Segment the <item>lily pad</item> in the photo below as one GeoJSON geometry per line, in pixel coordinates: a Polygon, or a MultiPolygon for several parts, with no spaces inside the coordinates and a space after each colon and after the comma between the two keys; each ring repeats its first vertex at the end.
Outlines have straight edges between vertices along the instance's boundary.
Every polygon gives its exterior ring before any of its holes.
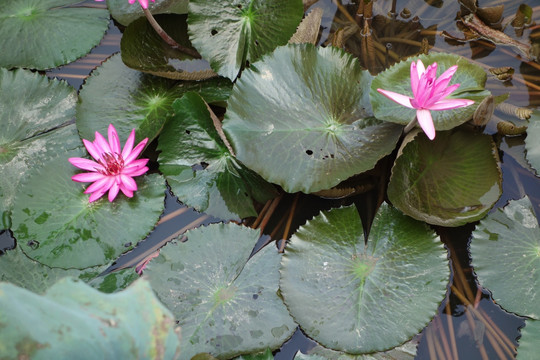
{"type": "Polygon", "coordinates": [[[183,203],[196,209],[225,220],[239,220],[246,217],[258,215],[253,204],[254,200],[263,203],[277,195],[277,191],[274,186],[268,183],[233,157],[218,134],[203,99],[198,94],[190,92],[174,102],[173,107],[176,115],[167,123],[163,132],[159,139],[158,148],[161,152],[159,156],[160,170],[165,177],[173,192],[183,203]]]}
{"type": "MultiPolygon", "coordinates": [[[[0,130],[0,213],[4,219],[8,219],[13,205],[15,195],[19,190],[22,181],[37,171],[44,162],[69,148],[73,148],[81,145],[74,125],[60,127],[75,117],[75,106],[77,99],[76,91],[63,81],[51,80],[44,76],[25,70],[8,71],[0,68],[0,130]]],[[[9,221],[4,221],[0,228],[7,227],[9,221]]]]}
{"type": "Polygon", "coordinates": [[[432,142],[420,131],[411,132],[404,141],[394,164],[388,190],[388,197],[393,204],[407,215],[430,224],[445,226],[457,226],[476,221],[484,217],[500,196],[502,191],[502,175],[498,163],[498,154],[491,136],[473,133],[466,130],[455,129],[447,132],[438,132],[436,137],[432,142]]]}
{"type": "MultiPolygon", "coordinates": [[[[125,0],[107,0],[107,5],[112,17],[121,24],[125,26],[129,25],[133,21],[144,16],[143,11],[137,0],[134,4],[129,4],[129,2],[125,0]]],[[[148,0],[148,9],[153,14],[184,14],[188,12],[188,4],[189,0],[157,0],[154,2],[148,0]]]]}
{"type": "Polygon", "coordinates": [[[277,293],[279,277],[279,264],[281,256],[274,247],[268,245],[248,261],[248,257],[259,237],[259,231],[230,223],[212,225],[189,231],[186,235],[188,240],[184,243],[171,242],[161,249],[160,256],[151,261],[144,273],[149,276],[153,288],[160,299],[173,312],[182,328],[182,346],[183,358],[189,359],[196,354],[206,352],[220,359],[228,359],[242,354],[262,351],[267,348],[275,349],[291,336],[296,327],[283,303],[277,293]]]}
{"type": "Polygon", "coordinates": [[[372,77],[368,72],[362,69],[355,58],[341,50],[331,47],[318,49],[310,44],[293,45],[280,47],[244,72],[233,88],[223,126],[224,130],[229,138],[239,160],[269,181],[281,185],[286,191],[310,193],[329,188],[354,175],[373,168],[377,161],[393,151],[402,131],[401,126],[376,120],[372,115],[368,97],[368,91],[372,77]]]}
{"type": "MultiPolygon", "coordinates": [[[[198,59],[172,47],[163,40],[152,27],[146,18],[141,18],[134,21],[125,29],[121,41],[121,51],[122,61],[131,68],[155,75],[178,80],[202,80],[217,76],[211,69],[209,64],[206,60],[198,59]]],[[[182,46],[190,49],[196,53],[189,40],[187,32],[187,15],[159,15],[155,16],[156,20],[169,36],[182,46]]]]}
{"type": "Polygon", "coordinates": [[[483,99],[491,94],[484,87],[487,76],[484,70],[479,66],[469,62],[464,58],[456,55],[443,53],[435,53],[410,58],[394,65],[376,76],[371,85],[370,97],[374,115],[379,119],[405,125],[416,117],[416,110],[407,108],[394,102],[377,92],[378,88],[395,92],[412,97],[412,92],[410,82],[410,66],[412,61],[422,60],[426,67],[437,61],[437,77],[451,66],[458,64],[458,68],[449,85],[459,83],[460,87],[448,97],[474,100],[476,104],[451,110],[437,111],[431,111],[434,124],[436,130],[448,130],[466,122],[471,119],[474,112],[483,99]]]}
{"type": "Polygon", "coordinates": [[[540,321],[537,320],[528,319],[525,321],[526,325],[521,331],[521,336],[519,340],[519,345],[516,360],[526,360],[535,359],[538,355],[538,340],[540,337],[540,321]]]}
{"type": "Polygon", "coordinates": [[[218,2],[211,0],[190,0],[189,7],[188,28],[191,41],[205,59],[209,60],[212,68],[219,74],[234,80],[241,69],[245,68],[246,62],[253,63],[264,54],[272,51],[278,46],[286,44],[295,31],[303,16],[303,4],[301,0],[223,0],[218,2]]]}
{"type": "Polygon", "coordinates": [[[146,280],[140,280],[123,292],[115,294],[103,294],[77,280],[66,278],[49,288],[45,295],[39,295],[7,283],[0,283],[0,335],[2,339],[1,354],[8,359],[57,359],[77,357],[87,357],[104,359],[129,358],[153,359],[160,357],[169,359],[180,358],[179,335],[174,328],[174,320],[171,314],[156,298],[146,280]]]}
{"type": "Polygon", "coordinates": [[[360,218],[355,207],[351,206],[323,212],[298,230],[287,247],[282,262],[280,289],[285,302],[291,314],[307,335],[325,347],[353,354],[360,354],[386,350],[401,344],[419,332],[437,312],[438,306],[445,296],[449,274],[449,267],[446,253],[437,235],[425,224],[409,218],[387,204],[383,204],[376,215],[371,229],[369,242],[365,246],[360,218]]]}
{"type": "Polygon", "coordinates": [[[52,68],[69,63],[87,54],[94,46],[98,45],[109,25],[109,14],[107,10],[90,7],[74,6],[80,3],[80,0],[3,0],[0,4],[0,38],[2,38],[2,50],[0,54],[0,66],[9,68],[14,67],[22,67],[42,70],[52,68]]]}
{"type": "Polygon", "coordinates": [[[414,339],[406,343],[393,349],[386,351],[363,355],[354,355],[335,351],[325,348],[320,345],[318,345],[308,351],[308,355],[297,353],[294,359],[297,360],[414,360],[416,355],[418,343],[414,339]]]}
{"type": "Polygon", "coordinates": [[[527,136],[525,140],[526,158],[530,165],[536,170],[536,174],[540,176],[540,145],[538,141],[540,134],[540,112],[535,110],[529,119],[529,124],[527,130],[527,136]]]}
{"type": "Polygon", "coordinates": [[[508,311],[540,320],[540,228],[531,203],[528,197],[524,197],[523,199],[512,201],[502,209],[498,209],[482,220],[473,233],[470,248],[473,265],[481,285],[491,291],[496,302],[508,311]]]}
{"type": "Polygon", "coordinates": [[[18,246],[16,249],[8,251],[0,257],[0,282],[8,282],[36,293],[43,293],[51,286],[62,278],[67,277],[76,277],[88,283],[93,287],[103,292],[109,293],[124,289],[139,277],[135,270],[130,268],[108,274],[102,277],[98,276],[104,271],[108,265],[89,268],[84,270],[52,268],[41,264],[27,257],[18,246]]]}
{"type": "Polygon", "coordinates": [[[86,185],[74,182],[70,179],[78,170],[67,161],[68,156],[82,156],[82,151],[50,161],[32,175],[17,194],[13,211],[13,233],[23,251],[31,258],[50,267],[75,268],[80,269],[108,263],[117,258],[120,254],[133,248],[133,244],[145,238],[155,225],[163,209],[165,185],[163,178],[158,173],[136,178],[138,189],[132,199],[121,195],[111,204],[105,197],[93,203],[88,203],[88,195],[83,193],[86,185]]]}
{"type": "Polygon", "coordinates": [[[127,138],[132,129],[136,128],[136,143],[147,137],[152,140],[159,134],[166,120],[170,117],[172,102],[188,91],[197,91],[209,103],[226,101],[230,95],[231,84],[228,79],[217,78],[202,82],[180,82],[153,76],[129,68],[123,64],[120,55],[114,55],[94,71],[86,81],[80,93],[80,101],[77,107],[77,127],[82,138],[93,139],[95,131],[105,134],[110,123],[115,126],[121,138],[127,138]]]}

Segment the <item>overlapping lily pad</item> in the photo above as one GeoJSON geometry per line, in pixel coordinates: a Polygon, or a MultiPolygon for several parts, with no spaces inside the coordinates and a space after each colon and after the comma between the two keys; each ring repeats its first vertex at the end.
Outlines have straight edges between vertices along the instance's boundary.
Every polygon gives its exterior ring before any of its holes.
{"type": "Polygon", "coordinates": [[[418,342],[413,339],[406,343],[393,349],[386,351],[363,355],[354,355],[331,350],[318,345],[308,351],[308,356],[301,353],[297,353],[294,359],[297,360],[411,360],[415,359],[418,342]]]}
{"type": "MultiPolygon", "coordinates": [[[[125,26],[129,25],[133,21],[144,16],[143,11],[137,0],[134,4],[130,4],[128,1],[122,0],[107,0],[107,5],[112,17],[121,24],[125,26]]],[[[176,14],[184,14],[188,12],[188,4],[189,0],[156,0],[155,2],[149,1],[148,8],[152,14],[167,14],[171,13],[176,14]]]]}
{"type": "Polygon", "coordinates": [[[516,358],[518,360],[526,360],[535,359],[538,355],[538,340],[540,337],[540,321],[537,320],[528,319],[525,321],[526,325],[521,331],[521,336],[519,340],[519,344],[518,351],[516,358]]]}
{"type": "Polygon", "coordinates": [[[2,340],[1,354],[8,359],[55,359],[81,357],[83,350],[93,358],[107,359],[128,358],[153,359],[158,358],[176,359],[180,357],[179,335],[174,328],[174,320],[171,314],[156,298],[146,280],[140,280],[127,290],[113,295],[102,294],[81,282],[70,278],[65,278],[54,285],[42,296],[8,283],[0,283],[0,333],[2,340]]]}
{"type": "Polygon", "coordinates": [[[536,170],[536,174],[540,176],[540,144],[538,140],[540,137],[540,112],[536,111],[535,110],[529,120],[529,124],[527,130],[527,136],[525,140],[526,158],[530,165],[536,170]]]}
{"type": "Polygon", "coordinates": [[[218,78],[200,82],[180,82],[157,77],[131,69],[124,65],[119,55],[114,55],[93,72],[86,81],[80,93],[80,101],[77,108],[77,127],[82,138],[94,140],[94,132],[106,133],[109,123],[114,124],[121,138],[127,138],[132,129],[136,128],[137,142],[147,137],[151,140],[157,136],[170,115],[172,102],[188,91],[197,91],[209,103],[226,101],[230,95],[231,84],[228,79],[218,78]]]}
{"type": "Polygon", "coordinates": [[[414,218],[431,224],[445,226],[458,226],[481,219],[497,201],[502,191],[501,185],[502,177],[498,162],[497,150],[491,136],[473,133],[466,130],[455,129],[447,132],[438,132],[436,137],[432,142],[420,131],[411,132],[403,142],[392,170],[392,174],[388,188],[388,197],[394,205],[406,214],[414,218]]]}
{"type": "Polygon", "coordinates": [[[163,210],[165,185],[163,177],[156,174],[147,175],[136,178],[138,189],[135,193],[134,197],[130,199],[121,194],[111,203],[104,197],[93,203],[88,203],[88,195],[83,193],[87,184],[75,183],[70,179],[78,170],[66,160],[71,156],[83,156],[80,149],[48,162],[31,176],[17,194],[13,211],[13,232],[18,244],[29,257],[51,267],[74,268],[80,269],[108,263],[115,259],[123,252],[132,249],[134,244],[143,239],[153,228],[163,210]]]}
{"type": "Polygon", "coordinates": [[[491,291],[496,302],[508,311],[540,320],[540,228],[531,203],[528,197],[518,200],[512,201],[502,209],[497,210],[481,221],[474,232],[470,247],[473,265],[481,285],[487,288],[491,291]]]}
{"type": "Polygon", "coordinates": [[[232,80],[236,78],[240,70],[245,67],[246,61],[252,63],[266,53],[270,52],[280,45],[286,44],[295,31],[303,16],[303,4],[301,0],[225,0],[217,2],[212,0],[190,0],[189,5],[189,13],[188,22],[190,38],[193,44],[216,72],[232,80]]]}
{"type": "MultiPolygon", "coordinates": [[[[145,17],[132,22],[124,31],[121,42],[121,54],[123,62],[131,68],[155,75],[178,80],[202,80],[217,76],[211,69],[209,64],[206,60],[198,59],[175,48],[165,42],[152,27],[145,17]]],[[[197,53],[188,38],[186,20],[188,15],[157,15],[156,20],[167,33],[172,38],[180,45],[197,53]]]]}
{"type": "Polygon", "coordinates": [[[186,235],[188,240],[184,243],[173,242],[166,245],[161,251],[159,256],[151,261],[144,273],[150,277],[152,286],[160,299],[173,312],[182,328],[182,356],[189,360],[195,354],[207,352],[220,359],[228,359],[241,354],[263,351],[267,348],[276,349],[293,333],[296,327],[283,303],[277,293],[279,277],[279,264],[281,256],[275,247],[267,246],[248,261],[249,256],[259,236],[259,231],[230,223],[212,225],[189,231],[186,235]]]}
{"type": "Polygon", "coordinates": [[[60,127],[74,118],[77,96],[74,89],[62,81],[50,80],[44,76],[24,70],[9,71],[0,68],[0,146],[0,214],[5,221],[0,225],[0,229],[8,227],[9,217],[13,204],[15,195],[19,191],[22,181],[37,171],[44,162],[69,148],[74,148],[81,145],[74,125],[60,127]]]}
{"type": "Polygon", "coordinates": [[[139,277],[135,270],[130,268],[108,274],[102,277],[98,276],[106,269],[107,265],[90,268],[84,270],[52,268],[41,264],[27,257],[18,246],[16,249],[8,251],[0,258],[0,282],[8,282],[36,293],[42,293],[60,279],[66,277],[77,277],[102,292],[111,293],[125,288],[139,277]]]}
{"type": "Polygon", "coordinates": [[[233,219],[238,220],[245,217],[256,216],[253,200],[263,203],[277,195],[275,187],[247,168],[233,157],[218,134],[203,99],[195,93],[190,92],[172,104],[176,115],[167,124],[159,140],[158,148],[161,152],[159,156],[160,170],[165,176],[174,194],[185,204],[225,220],[233,219]]]}
{"type": "Polygon", "coordinates": [[[0,38],[2,38],[2,50],[0,54],[0,66],[7,67],[22,67],[42,70],[56,67],[73,61],[85,55],[100,42],[109,25],[109,14],[107,10],[91,7],[73,6],[80,3],[80,0],[3,0],[0,4],[0,38]]]}
{"type": "Polygon", "coordinates": [[[422,60],[426,67],[434,62],[438,63],[437,76],[439,76],[451,66],[458,65],[458,69],[452,78],[450,85],[459,83],[460,87],[448,98],[461,98],[473,100],[476,104],[451,110],[437,111],[431,111],[434,124],[436,130],[449,130],[469,120],[481,101],[491,93],[483,88],[487,77],[485,72],[480,66],[470,63],[464,58],[456,55],[443,53],[435,53],[428,55],[422,55],[418,57],[413,57],[401,62],[378,74],[373,80],[371,87],[370,97],[375,117],[381,120],[389,121],[404,125],[408,124],[416,115],[416,110],[407,108],[392,101],[376,91],[378,88],[413,97],[410,82],[410,66],[412,61],[422,60]]]}
{"type": "Polygon", "coordinates": [[[233,88],[223,126],[240,161],[269,181],[280,185],[288,192],[300,191],[308,193],[330,188],[351,176],[373,168],[376,162],[394,149],[401,133],[401,126],[376,120],[372,115],[368,97],[371,75],[360,67],[356,59],[341,50],[332,47],[318,48],[308,44],[280,47],[244,72],[233,88]]]}
{"type": "Polygon", "coordinates": [[[447,255],[436,234],[423,223],[409,218],[387,204],[383,204],[376,215],[371,229],[369,242],[365,246],[360,218],[354,206],[324,212],[299,229],[292,237],[282,260],[280,289],[285,302],[291,314],[307,335],[326,347],[354,354],[368,353],[393,348],[410,338],[426,325],[437,312],[438,305],[443,300],[449,276],[447,255]]]}

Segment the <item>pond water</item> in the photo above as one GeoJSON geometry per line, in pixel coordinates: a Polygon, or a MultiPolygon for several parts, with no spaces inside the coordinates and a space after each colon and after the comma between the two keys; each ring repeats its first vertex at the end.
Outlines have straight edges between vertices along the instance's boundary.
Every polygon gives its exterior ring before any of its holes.
{"type": "MultiPolygon", "coordinates": [[[[449,250],[452,268],[452,287],[439,309],[439,313],[416,339],[419,343],[416,359],[446,358],[450,348],[455,347],[459,359],[508,359],[514,357],[503,349],[517,346],[521,328],[525,324],[524,319],[508,313],[494,303],[489,292],[476,282],[474,270],[470,265],[468,245],[475,223],[456,228],[434,227],[449,250]],[[499,328],[499,340],[486,334],[485,325],[479,320],[477,314],[482,314],[494,328],[499,328]],[[505,336],[510,341],[503,346],[505,336]],[[468,302],[473,304],[473,308],[466,306],[468,302]]],[[[413,48],[420,42],[414,35],[406,39],[398,35],[402,30],[428,37],[432,51],[449,52],[463,56],[485,68],[507,66],[515,69],[513,80],[504,82],[490,76],[486,86],[494,95],[509,94],[509,102],[514,105],[537,109],[540,105],[540,64],[523,60],[511,46],[496,46],[485,40],[470,42],[458,42],[443,36],[443,31],[457,38],[463,38],[456,26],[455,17],[460,8],[457,1],[439,0],[375,1],[373,11],[379,18],[373,22],[375,31],[383,32],[386,25],[376,22],[391,15],[393,7],[396,20],[395,30],[385,34],[376,34],[386,42],[392,44],[388,50],[404,52],[400,47],[407,46],[413,48]],[[418,17],[411,28],[411,18],[418,17]]],[[[160,223],[144,242],[134,250],[122,256],[107,272],[135,265],[145,257],[160,247],[167,241],[191,228],[204,224],[219,222],[220,219],[199,213],[179,203],[173,195],[169,194],[166,199],[165,213],[160,223]]],[[[502,138],[500,158],[503,176],[503,194],[493,209],[502,208],[509,200],[529,196],[535,208],[536,214],[540,214],[540,178],[536,177],[521,160],[524,153],[524,136],[502,138]]],[[[280,200],[264,231],[275,239],[290,236],[297,228],[322,210],[352,203],[352,199],[328,200],[311,195],[297,194],[286,194],[280,200]],[[288,227],[283,219],[288,219],[290,208],[294,208],[292,222],[288,227]]],[[[48,76],[66,80],[76,88],[80,88],[91,69],[119,49],[121,32],[112,21],[109,30],[102,42],[91,54],[72,64],[47,72],[48,76]]],[[[339,8],[334,1],[321,0],[312,5],[324,9],[319,43],[325,43],[337,26],[346,20],[345,10],[358,7],[355,1],[341,1],[339,8]]],[[[297,351],[305,352],[316,345],[298,329],[291,339],[284,344],[275,354],[275,359],[284,360],[292,359],[297,351]]],[[[480,1],[479,6],[504,5],[502,24],[510,34],[513,30],[507,19],[511,19],[522,2],[500,0],[488,2],[480,1]]],[[[534,0],[522,1],[533,8],[532,24],[540,23],[540,7],[534,0]]],[[[13,248],[13,240],[8,231],[0,234],[0,249],[13,248]]],[[[540,25],[532,25],[530,40],[538,44],[540,36],[540,25]]],[[[359,40],[350,39],[346,43],[352,49],[360,50],[359,40]]],[[[364,65],[380,72],[381,59],[364,65]]],[[[362,199],[367,203],[377,197],[377,193],[366,193],[362,199]]],[[[263,236],[258,245],[262,246],[270,241],[270,236],[263,236]]],[[[501,138],[495,134],[496,129],[487,127],[486,132],[493,133],[496,140],[501,138]]],[[[497,110],[494,116],[503,119],[508,117],[497,110]]],[[[247,219],[246,224],[252,224],[255,219],[247,219]]]]}

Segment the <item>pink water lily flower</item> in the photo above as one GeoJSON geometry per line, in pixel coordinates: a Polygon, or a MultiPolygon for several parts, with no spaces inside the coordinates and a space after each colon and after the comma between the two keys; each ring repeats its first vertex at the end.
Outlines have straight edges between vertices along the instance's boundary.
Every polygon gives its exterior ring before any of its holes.
{"type": "MultiPolygon", "coordinates": [[[[135,3],[135,1],[138,1],[142,8],[147,9],[148,7],[148,0],[129,0],[130,5],[135,3]]],[[[100,2],[106,0],[94,0],[100,2]]],[[[155,2],[155,0],[150,0],[153,2],[155,2]]]]}
{"type": "Polygon", "coordinates": [[[433,63],[426,68],[420,59],[416,63],[413,61],[410,68],[411,78],[411,86],[413,98],[387,90],[377,89],[378,92],[397,103],[404,106],[412,109],[416,109],[416,117],[421,127],[430,140],[435,139],[435,129],[430,110],[447,110],[469,106],[475,102],[468,99],[458,99],[446,98],[460,86],[460,84],[455,84],[448,86],[451,79],[458,67],[457,65],[452,66],[447,70],[438,78],[436,77],[437,69],[437,62],[433,63]]]}
{"type": "Polygon", "coordinates": [[[121,149],[120,141],[116,130],[111,123],[108,129],[108,142],[99,132],[95,132],[95,139],[93,143],[83,138],[83,142],[88,152],[95,161],[83,158],[70,158],[68,159],[71,164],[81,169],[92,171],[87,173],[82,173],[72,176],[72,180],[78,182],[94,182],[85,191],[86,194],[90,193],[89,202],[92,202],[100,198],[108,191],[108,199],[111,203],[116,197],[120,190],[128,197],[133,197],[133,192],[137,190],[137,185],[133,177],[142,175],[149,170],[146,165],[150,159],[137,159],[148,141],[148,137],[141,141],[137,146],[133,147],[135,139],[135,129],[132,130],[127,140],[123,149],[121,149]]]}

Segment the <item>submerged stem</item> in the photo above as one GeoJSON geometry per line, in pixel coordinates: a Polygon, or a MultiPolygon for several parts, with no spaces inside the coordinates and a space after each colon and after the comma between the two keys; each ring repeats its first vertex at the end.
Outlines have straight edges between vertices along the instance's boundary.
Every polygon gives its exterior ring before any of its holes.
{"type": "Polygon", "coordinates": [[[149,10],[143,8],[143,11],[147,19],[151,25],[164,41],[173,48],[177,49],[185,54],[198,59],[202,57],[197,51],[183,46],[179,44],[167,34],[163,28],[159,25],[149,10]]]}

